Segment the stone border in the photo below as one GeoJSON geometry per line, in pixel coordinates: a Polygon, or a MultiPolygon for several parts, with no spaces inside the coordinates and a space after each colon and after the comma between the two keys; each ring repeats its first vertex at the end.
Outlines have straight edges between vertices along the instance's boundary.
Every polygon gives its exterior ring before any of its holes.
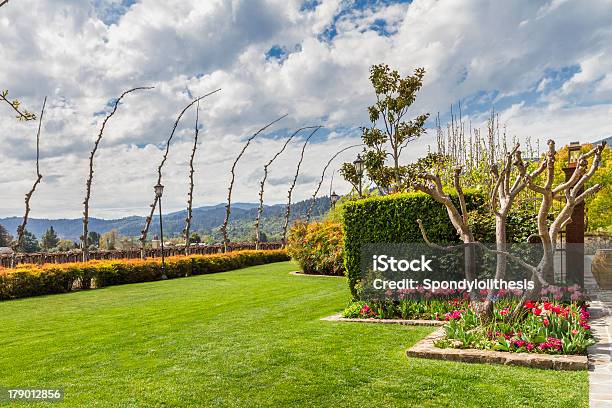
{"type": "Polygon", "coordinates": [[[431,334],[420,341],[406,351],[407,357],[434,359],[449,361],[472,363],[492,364],[511,365],[545,369],[578,371],[576,370],[586,370],[588,366],[587,356],[577,355],[554,355],[531,353],[519,353],[472,349],[439,348],[434,345],[434,341],[441,339],[445,337],[445,333],[443,328],[439,328],[431,334]]]}
{"type": "Polygon", "coordinates": [[[330,275],[318,274],[308,274],[301,271],[293,271],[288,273],[291,275],[298,276],[321,277],[341,278],[345,278],[345,276],[330,275]]]}
{"type": "Polygon", "coordinates": [[[393,319],[378,319],[370,318],[366,319],[354,318],[344,318],[340,312],[336,314],[320,319],[326,321],[349,322],[367,323],[380,324],[392,324],[414,326],[442,326],[445,322],[441,321],[431,320],[415,320],[393,319]]]}

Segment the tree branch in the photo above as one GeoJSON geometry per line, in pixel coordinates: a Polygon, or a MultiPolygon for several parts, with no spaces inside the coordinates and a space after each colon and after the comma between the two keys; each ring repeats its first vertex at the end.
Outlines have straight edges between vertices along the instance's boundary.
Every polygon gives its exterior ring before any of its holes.
{"type": "Polygon", "coordinates": [[[82,258],[83,262],[88,261],[88,232],[89,210],[89,203],[91,195],[91,187],[93,179],[94,169],[94,158],[104,133],[105,127],[108,121],[117,111],[120,101],[128,94],[140,90],[146,90],[153,89],[153,87],[136,87],[123,92],[115,102],[112,111],[107,115],[103,121],[92,150],[90,153],[89,162],[89,170],[88,177],[86,181],[86,194],[83,203],[84,207],[83,216],[83,233],[81,237],[82,245],[82,258]]]}
{"type": "Polygon", "coordinates": [[[185,254],[189,256],[190,250],[190,230],[192,218],[193,191],[194,187],[194,160],[197,148],[198,142],[199,130],[198,126],[199,118],[199,102],[198,100],[196,110],[196,116],[194,136],[194,142],[190,158],[189,165],[190,169],[189,176],[189,185],[187,207],[187,216],[185,220],[185,226],[183,232],[185,239],[185,254]]]}
{"type": "MultiPolygon", "coordinates": [[[[39,162],[40,154],[40,138],[41,128],[47,97],[45,97],[39,118],[38,128],[36,136],[36,171],[37,177],[31,189],[25,196],[25,213],[21,224],[17,228],[17,235],[18,235],[15,246],[15,251],[14,255],[16,255],[17,249],[21,249],[30,211],[30,201],[38,185],[41,181],[43,176],[40,172],[39,162]]],[[[13,259],[13,265],[14,263],[14,257],[13,259]]]]}
{"type": "MultiPolygon", "coordinates": [[[[36,119],[36,115],[26,110],[21,111],[19,108],[20,104],[19,100],[9,101],[7,97],[8,95],[8,90],[3,90],[5,91],[0,92],[0,99],[4,101],[18,114],[16,117],[17,119],[27,121],[36,119]]],[[[2,4],[0,6],[6,3],[7,0],[2,4]]]]}
{"type": "Polygon", "coordinates": [[[229,220],[231,212],[231,197],[235,180],[235,168],[238,162],[243,155],[253,139],[262,132],[270,126],[288,116],[288,114],[285,114],[269,123],[260,129],[247,139],[245,144],[240,152],[234,161],[231,170],[231,179],[230,184],[228,190],[228,195],[226,207],[226,215],[223,224],[220,229],[223,235],[224,250],[226,253],[229,241],[227,231],[227,227],[229,220]]]}
{"type": "MultiPolygon", "coordinates": [[[[172,140],[179,122],[186,111],[193,105],[199,101],[221,90],[220,88],[219,88],[195,99],[185,106],[178,116],[174,123],[173,128],[169,137],[167,140],[166,145],[165,152],[157,170],[158,174],[157,184],[161,184],[162,178],[162,170],[167,158],[172,140]]],[[[144,252],[146,240],[148,232],[158,200],[157,194],[155,196],[153,202],[150,206],[150,212],[145,221],[145,225],[141,232],[140,243],[141,241],[141,257],[144,258],[144,252]]]]}
{"type": "MultiPolygon", "coordinates": [[[[324,167],[322,173],[320,180],[312,196],[310,205],[307,211],[306,218],[307,224],[310,220],[313,209],[315,203],[316,197],[319,191],[324,180],[325,174],[328,168],[336,157],[345,151],[349,149],[357,147],[364,146],[364,144],[357,144],[350,146],[346,147],[337,152],[332,156],[324,167]]],[[[358,188],[355,186],[356,190],[358,188]]]]}
{"type": "Polygon", "coordinates": [[[291,186],[288,191],[288,200],[285,213],[285,219],[283,229],[283,233],[282,244],[285,245],[286,241],[287,231],[289,222],[291,202],[292,196],[292,192],[296,184],[299,174],[300,167],[303,160],[305,150],[308,143],[311,138],[322,126],[319,126],[315,128],[305,140],[304,144],[303,144],[299,160],[296,168],[296,172],[291,186]]]}
{"type": "Polygon", "coordinates": [[[265,183],[267,179],[268,173],[268,169],[280,154],[284,151],[291,140],[301,131],[307,129],[312,129],[316,127],[314,126],[300,128],[293,133],[289,137],[285,142],[282,147],[267,163],[264,167],[264,175],[260,183],[259,200],[259,205],[256,218],[255,224],[256,246],[257,250],[261,241],[260,228],[261,218],[263,214],[264,200],[263,198],[264,194],[265,183]]]}

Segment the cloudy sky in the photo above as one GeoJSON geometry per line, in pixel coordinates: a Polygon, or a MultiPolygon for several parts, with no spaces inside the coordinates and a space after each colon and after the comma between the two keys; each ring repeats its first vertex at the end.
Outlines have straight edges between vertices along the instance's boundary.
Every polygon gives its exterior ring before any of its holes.
{"type": "MultiPolygon", "coordinates": [[[[424,86],[410,115],[426,112],[446,118],[451,104],[461,101],[467,119],[481,127],[490,109],[496,108],[509,133],[520,138],[556,139],[560,144],[575,140],[594,141],[612,135],[612,1],[516,1],[254,0],[11,0],[0,9],[0,89],[7,89],[31,111],[39,112],[44,96],[48,96],[41,139],[41,168],[44,178],[33,201],[32,217],[80,217],[88,165],[87,156],[106,113],[121,91],[137,86],[152,86],[156,89],[128,95],[110,121],[97,156],[91,216],[109,218],[146,213],[163,147],[178,113],[192,98],[218,88],[223,89],[201,103],[201,144],[197,153],[195,206],[224,202],[231,164],[245,139],[260,127],[285,113],[289,115],[251,145],[238,167],[233,201],[255,202],[263,165],[296,127],[320,124],[326,126],[308,147],[294,198],[299,201],[311,195],[324,164],[336,151],[359,141],[359,127],[368,124],[366,108],[374,99],[367,73],[372,64],[385,62],[405,75],[422,66],[427,70],[424,86]]],[[[0,216],[22,215],[23,199],[35,176],[34,166],[36,122],[19,123],[6,103],[0,106],[0,216]]],[[[190,109],[181,122],[164,171],[165,207],[168,211],[185,208],[189,156],[196,112],[190,109]]],[[[296,139],[271,169],[266,203],[284,202],[303,139],[296,139]]],[[[432,145],[435,132],[414,143],[404,160],[412,160],[432,145]]],[[[347,189],[337,174],[333,186],[341,193],[347,189]]],[[[348,152],[331,167],[353,159],[356,152],[348,152]]]]}

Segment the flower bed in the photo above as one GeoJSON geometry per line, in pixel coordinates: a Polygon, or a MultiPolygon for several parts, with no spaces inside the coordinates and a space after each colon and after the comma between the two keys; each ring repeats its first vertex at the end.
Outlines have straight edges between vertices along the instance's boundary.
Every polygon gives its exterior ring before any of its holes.
{"type": "Polygon", "coordinates": [[[531,352],[553,354],[585,354],[588,346],[595,343],[588,323],[589,313],[586,309],[586,305],[575,302],[563,303],[556,301],[533,302],[529,301],[524,305],[523,310],[518,316],[513,316],[511,312],[517,303],[501,301],[495,305],[492,321],[486,322],[470,308],[450,312],[447,317],[449,322],[444,326],[446,337],[435,343],[437,347],[470,348],[512,352],[531,352]]]}
{"type": "Polygon", "coordinates": [[[223,254],[176,256],[166,258],[165,269],[162,274],[160,259],[134,260],[117,260],[91,261],[83,263],[49,264],[38,265],[28,264],[20,264],[16,269],[0,269],[0,300],[13,299],[41,295],[68,292],[75,289],[85,289],[92,286],[99,287],[131,283],[161,280],[164,273],[168,279],[227,271],[257,265],[290,260],[285,250],[273,250],[259,251],[247,250],[245,251],[235,251],[223,254]]]}
{"type": "Polygon", "coordinates": [[[486,320],[470,306],[469,300],[465,297],[453,297],[446,295],[440,298],[367,301],[355,302],[348,306],[341,315],[345,318],[372,319],[425,319],[446,321],[444,328],[446,336],[434,342],[437,347],[447,348],[479,349],[509,352],[559,354],[585,354],[588,346],[595,344],[588,322],[589,314],[583,301],[576,300],[576,289],[570,288],[565,291],[547,288],[546,292],[559,300],[528,301],[518,313],[512,313],[519,301],[513,296],[499,297],[495,303],[492,317],[486,320]]]}

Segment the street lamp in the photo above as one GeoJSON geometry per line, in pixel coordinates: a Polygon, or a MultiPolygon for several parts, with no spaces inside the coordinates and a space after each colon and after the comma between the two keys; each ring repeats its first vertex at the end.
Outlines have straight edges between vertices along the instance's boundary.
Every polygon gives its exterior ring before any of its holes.
{"type": "Polygon", "coordinates": [[[331,205],[332,209],[336,207],[335,206],[340,197],[334,191],[330,196],[331,205]]]}
{"type": "Polygon", "coordinates": [[[571,142],[569,146],[568,147],[568,166],[569,168],[573,168],[577,167],[579,158],[581,154],[581,146],[579,142],[571,142]]]}
{"type": "Polygon", "coordinates": [[[362,197],[362,180],[364,169],[364,163],[360,155],[361,154],[358,154],[356,160],[353,162],[356,174],[358,176],[359,180],[359,186],[358,191],[359,197],[362,197]]]}
{"type": "Polygon", "coordinates": [[[167,279],[165,272],[165,267],[164,244],[163,228],[162,207],[162,198],[164,186],[159,183],[154,186],[155,194],[158,200],[159,208],[160,235],[161,251],[161,257],[162,279],[167,279]]]}

